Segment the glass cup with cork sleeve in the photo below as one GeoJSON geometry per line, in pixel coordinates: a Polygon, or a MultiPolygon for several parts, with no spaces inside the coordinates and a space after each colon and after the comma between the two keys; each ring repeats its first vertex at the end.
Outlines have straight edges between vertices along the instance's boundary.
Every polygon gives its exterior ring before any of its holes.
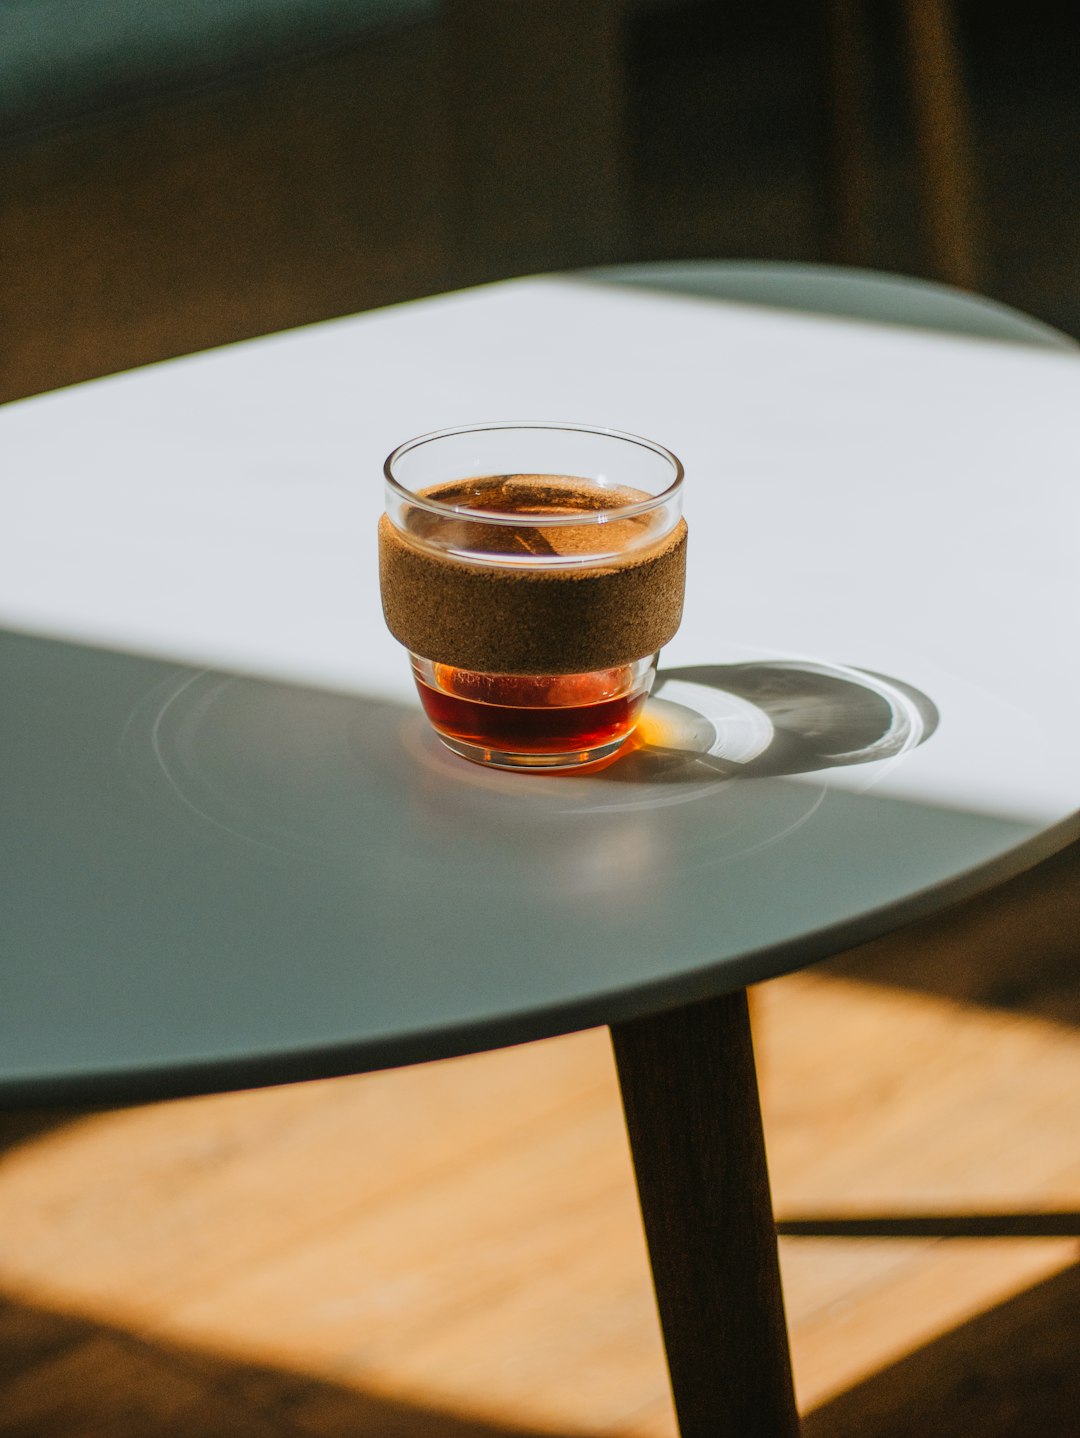
{"type": "Polygon", "coordinates": [[[386,507],[379,525],[380,587],[389,631],[408,649],[423,709],[442,743],[467,759],[503,769],[555,771],[579,768],[617,755],[633,731],[655,675],[657,654],[680,626],[685,585],[686,525],[682,517],[683,466],[669,450],[649,440],[610,429],[571,424],[498,422],[442,430],[402,443],[385,461],[386,507]]]}

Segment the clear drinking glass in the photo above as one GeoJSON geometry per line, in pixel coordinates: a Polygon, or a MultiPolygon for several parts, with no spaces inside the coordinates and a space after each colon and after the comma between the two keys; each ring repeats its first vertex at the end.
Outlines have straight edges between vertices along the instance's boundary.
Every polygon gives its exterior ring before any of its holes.
{"type": "Polygon", "coordinates": [[[537,422],[484,424],[439,431],[399,445],[385,462],[386,508],[379,527],[381,593],[388,628],[410,653],[417,688],[428,719],[444,744],[468,759],[504,769],[569,770],[610,757],[629,739],[651,685],[658,651],[680,625],[685,579],[686,525],[682,518],[682,465],[667,449],[646,439],[596,427],[537,422]]]}

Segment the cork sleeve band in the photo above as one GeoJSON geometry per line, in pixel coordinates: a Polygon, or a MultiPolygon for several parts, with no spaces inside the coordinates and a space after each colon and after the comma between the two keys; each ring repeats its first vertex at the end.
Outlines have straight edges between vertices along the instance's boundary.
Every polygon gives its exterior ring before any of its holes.
{"type": "Polygon", "coordinates": [[[552,569],[482,566],[422,548],[405,537],[384,514],[379,523],[380,579],[384,614],[389,631],[410,651],[432,661],[481,672],[516,674],[580,673],[622,665],[656,652],[675,635],[681,620],[684,594],[687,532],[684,520],[661,542],[624,560],[591,567],[552,569]]]}

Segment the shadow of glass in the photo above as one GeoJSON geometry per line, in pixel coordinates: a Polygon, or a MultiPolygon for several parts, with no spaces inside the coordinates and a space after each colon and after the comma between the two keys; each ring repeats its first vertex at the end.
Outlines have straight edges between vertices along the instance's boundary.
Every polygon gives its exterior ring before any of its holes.
{"type": "Polygon", "coordinates": [[[204,1350],[165,1343],[120,1328],[0,1297],[0,1432],[32,1438],[63,1433],[67,1438],[106,1433],[116,1438],[265,1438],[269,1435],[299,1432],[355,1438],[585,1438],[579,1434],[494,1421],[339,1385],[296,1371],[229,1359],[204,1350]]]}
{"type": "Polygon", "coordinates": [[[672,783],[712,776],[717,779],[793,776],[895,758],[926,741],[938,726],[938,712],[929,697],[902,681],[868,671],[795,660],[778,660],[730,665],[691,666],[661,670],[639,728],[638,747],[598,776],[615,783],[672,783]]]}
{"type": "Polygon", "coordinates": [[[1021,1433],[1043,1438],[1075,1438],[1080,1402],[1080,1369],[1075,1360],[1076,1336],[1080,1329],[1080,1267],[1074,1266],[962,1325],[815,1409],[803,1418],[802,1438],[909,1438],[915,1434],[946,1438],[1014,1438],[1021,1433]]]}

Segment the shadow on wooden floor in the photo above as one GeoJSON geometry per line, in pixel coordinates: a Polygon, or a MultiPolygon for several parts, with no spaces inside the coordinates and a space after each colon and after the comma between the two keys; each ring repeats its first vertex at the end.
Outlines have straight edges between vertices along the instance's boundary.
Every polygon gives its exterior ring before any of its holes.
{"type": "Polygon", "coordinates": [[[125,1330],[0,1298],[0,1433],[5,1438],[139,1438],[317,1438],[519,1438],[561,1438],[558,1434],[469,1416],[338,1386],[300,1373],[232,1360],[151,1340],[125,1330]]]}
{"type": "MultiPolygon", "coordinates": [[[[462,1415],[339,1386],[295,1372],[246,1363],[152,1341],[127,1331],[0,1299],[0,1382],[5,1393],[0,1432],[6,1438],[83,1438],[107,1432],[121,1438],[296,1438],[300,1434],[333,1438],[542,1438],[536,1430],[462,1415]]],[[[1047,1438],[1075,1438],[1080,1402],[1080,1367],[1075,1362],[1076,1336],[1080,1329],[1080,1266],[1074,1266],[956,1329],[816,1409],[804,1418],[804,1438],[908,1438],[915,1433],[941,1438],[1013,1438],[1021,1432],[1047,1438]]]]}
{"type": "Polygon", "coordinates": [[[1073,843],[1060,853],[982,897],[954,906],[942,915],[912,925],[884,939],[844,953],[818,967],[818,972],[840,978],[920,991],[957,1002],[1013,1011],[1063,1024],[1080,1026],[1080,844],[1073,843]]]}
{"type": "Polygon", "coordinates": [[[803,1438],[932,1438],[1012,1438],[1023,1433],[1048,1438],[1076,1438],[1080,1409],[1080,1366],[1076,1362],[1077,1335],[1080,1331],[1080,1266],[1075,1266],[983,1314],[816,1409],[804,1419],[803,1438]]]}
{"type": "Polygon", "coordinates": [[[0,1109],[0,1159],[25,1142],[31,1142],[51,1131],[85,1118],[92,1111],[81,1108],[58,1108],[54,1109],[0,1109]]]}

